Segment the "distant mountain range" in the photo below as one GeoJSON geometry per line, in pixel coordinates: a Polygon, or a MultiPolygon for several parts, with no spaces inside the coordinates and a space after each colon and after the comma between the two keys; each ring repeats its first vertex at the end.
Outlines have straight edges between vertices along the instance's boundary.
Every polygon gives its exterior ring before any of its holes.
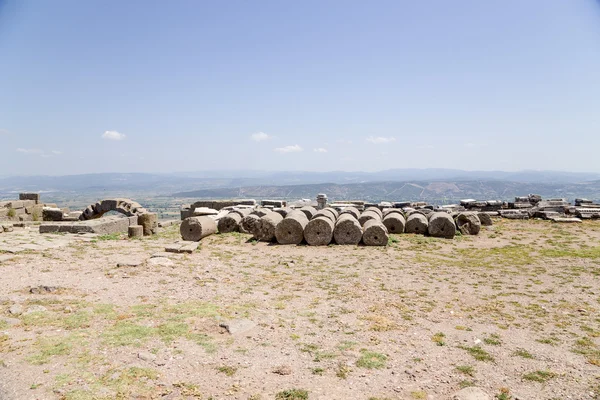
{"type": "Polygon", "coordinates": [[[0,178],[0,197],[12,198],[15,192],[34,191],[65,195],[70,193],[87,194],[122,193],[132,197],[138,194],[146,196],[167,196],[193,198],[233,198],[237,197],[264,198],[313,198],[319,193],[326,193],[331,199],[400,200],[422,200],[440,202],[448,202],[463,198],[490,199],[509,199],[517,195],[535,193],[547,197],[588,197],[595,200],[600,199],[600,173],[583,173],[552,171],[524,171],[514,172],[492,171],[468,171],[448,169],[395,169],[376,172],[300,172],[230,171],[207,171],[164,174],[130,173],[111,173],[57,176],[16,176],[0,178]]]}
{"type": "Polygon", "coordinates": [[[364,200],[373,202],[386,201],[426,201],[436,204],[454,203],[466,198],[472,198],[482,200],[510,200],[517,196],[525,196],[531,193],[539,194],[544,198],[565,198],[571,201],[577,197],[589,198],[598,201],[600,197],[600,180],[583,183],[568,184],[564,183],[533,183],[487,180],[475,181],[421,181],[399,182],[390,181],[343,184],[318,184],[271,186],[255,186],[236,188],[208,189],[176,193],[172,196],[184,198],[255,198],[259,199],[272,198],[278,199],[316,198],[317,193],[325,193],[332,200],[364,200]]]}

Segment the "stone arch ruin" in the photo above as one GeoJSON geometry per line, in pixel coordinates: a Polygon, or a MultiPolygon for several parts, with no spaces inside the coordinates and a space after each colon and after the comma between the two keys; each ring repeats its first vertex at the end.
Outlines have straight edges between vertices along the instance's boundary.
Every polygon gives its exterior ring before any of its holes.
{"type": "Polygon", "coordinates": [[[123,214],[128,217],[137,216],[148,212],[138,203],[130,199],[120,198],[116,199],[105,199],[98,202],[85,208],[80,216],[80,220],[87,220],[100,218],[106,213],[112,211],[116,211],[123,214]]]}

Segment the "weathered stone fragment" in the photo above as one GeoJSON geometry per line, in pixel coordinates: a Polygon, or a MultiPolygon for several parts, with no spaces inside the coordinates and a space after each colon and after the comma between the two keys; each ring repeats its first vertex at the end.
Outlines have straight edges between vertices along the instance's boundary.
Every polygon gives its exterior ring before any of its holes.
{"type": "Polygon", "coordinates": [[[203,215],[202,217],[190,217],[183,221],[180,227],[180,232],[183,240],[190,241],[199,241],[203,238],[217,232],[217,226],[216,222],[212,219],[203,215]]]}
{"type": "Polygon", "coordinates": [[[367,210],[362,213],[359,219],[359,222],[363,227],[367,221],[373,219],[378,221],[382,220],[381,219],[380,211],[378,214],[373,208],[367,210]]]}
{"type": "Polygon", "coordinates": [[[304,212],[308,220],[311,220],[317,212],[317,211],[314,207],[310,206],[305,206],[301,208],[300,207],[300,211],[304,212]]]}
{"type": "Polygon", "coordinates": [[[385,217],[384,217],[382,221],[385,226],[390,234],[399,234],[404,233],[405,229],[406,223],[405,219],[402,213],[393,212],[391,213],[387,213],[385,217]]]}
{"type": "Polygon", "coordinates": [[[19,196],[19,200],[31,200],[37,202],[35,203],[39,202],[40,198],[40,194],[38,193],[20,193],[19,196]]]}
{"type": "Polygon", "coordinates": [[[232,210],[231,209],[231,213],[238,214],[241,218],[240,220],[249,215],[252,211],[252,209],[250,208],[241,208],[232,210]]]}
{"type": "Polygon", "coordinates": [[[461,213],[455,218],[456,226],[460,231],[464,235],[477,235],[480,231],[481,227],[481,223],[476,213],[461,213]]]}
{"type": "Polygon", "coordinates": [[[358,245],[362,238],[363,233],[361,225],[355,217],[351,213],[341,214],[336,223],[334,230],[334,238],[336,243],[340,245],[358,245]]]}
{"type": "Polygon", "coordinates": [[[158,225],[158,217],[156,213],[144,213],[137,216],[138,224],[143,226],[144,236],[149,236],[157,233],[158,225]]]}
{"type": "Polygon", "coordinates": [[[131,238],[142,238],[144,235],[144,229],[142,225],[133,225],[128,227],[128,237],[131,238]]]}
{"type": "Polygon", "coordinates": [[[383,214],[381,210],[380,210],[378,206],[371,206],[367,208],[366,207],[365,212],[367,211],[374,212],[378,214],[381,220],[383,218],[383,214]]]}
{"type": "Polygon", "coordinates": [[[338,214],[334,209],[330,208],[325,208],[320,210],[314,215],[313,219],[318,217],[321,216],[325,217],[329,219],[334,223],[337,220],[338,214]]]}
{"type": "Polygon", "coordinates": [[[353,207],[349,206],[351,207],[346,207],[340,212],[340,216],[343,214],[348,214],[352,215],[357,221],[359,218],[361,213],[360,212],[356,207],[353,207]]]}
{"type": "Polygon", "coordinates": [[[249,233],[254,235],[254,233],[256,226],[260,219],[259,215],[251,214],[242,219],[239,228],[241,233],[249,233]]]}
{"type": "Polygon", "coordinates": [[[231,212],[225,216],[218,221],[218,229],[219,233],[226,233],[235,232],[239,231],[239,225],[243,217],[237,213],[231,212]]]}
{"type": "Polygon", "coordinates": [[[382,210],[382,214],[384,219],[387,215],[395,213],[402,215],[404,218],[404,213],[401,209],[395,208],[389,208],[382,210]]]}
{"type": "Polygon", "coordinates": [[[482,226],[492,226],[493,224],[492,218],[491,217],[488,213],[484,212],[478,212],[477,215],[480,221],[482,226]]]}
{"type": "Polygon", "coordinates": [[[296,210],[289,213],[282,221],[277,224],[275,231],[275,235],[276,239],[279,244],[300,244],[304,237],[304,230],[309,221],[305,213],[299,210],[296,210]]]}
{"type": "Polygon", "coordinates": [[[251,212],[251,215],[255,215],[261,218],[271,212],[273,211],[263,208],[257,208],[251,212]]]}
{"type": "Polygon", "coordinates": [[[42,211],[43,220],[46,221],[62,221],[63,217],[63,212],[62,210],[58,208],[54,208],[44,207],[42,211]]]}
{"type": "Polygon", "coordinates": [[[435,212],[429,217],[428,226],[428,232],[430,236],[435,237],[451,239],[454,238],[456,231],[456,227],[455,223],[453,219],[448,213],[444,212],[435,212]]]}
{"type": "Polygon", "coordinates": [[[387,229],[383,223],[379,220],[375,219],[370,220],[366,221],[363,227],[364,230],[362,240],[365,245],[370,246],[387,246],[389,237],[387,229]]]}
{"type": "Polygon", "coordinates": [[[324,215],[316,215],[306,226],[304,232],[304,237],[307,243],[312,246],[322,246],[330,244],[332,240],[335,226],[335,222],[331,219],[324,215]]]}
{"type": "Polygon", "coordinates": [[[275,238],[275,232],[277,225],[284,219],[279,213],[270,212],[270,213],[262,217],[256,225],[254,235],[257,240],[268,242],[272,242],[275,238]]]}
{"type": "Polygon", "coordinates": [[[421,234],[426,234],[428,227],[428,220],[426,216],[419,212],[409,215],[406,221],[405,231],[406,233],[421,234]]]}

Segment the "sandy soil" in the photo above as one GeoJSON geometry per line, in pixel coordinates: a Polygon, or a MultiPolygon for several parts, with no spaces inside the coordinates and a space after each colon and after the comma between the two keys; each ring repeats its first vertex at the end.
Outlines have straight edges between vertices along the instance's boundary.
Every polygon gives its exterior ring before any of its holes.
{"type": "Polygon", "coordinates": [[[397,234],[386,248],[282,246],[249,242],[249,236],[238,234],[216,235],[204,239],[194,254],[162,254],[166,246],[178,240],[178,226],[165,229],[155,237],[137,240],[115,237],[41,236],[33,231],[21,230],[0,235],[0,314],[0,399],[304,399],[447,399],[462,387],[474,385],[501,399],[599,399],[600,391],[600,220],[564,226],[543,221],[502,221],[479,235],[448,240],[397,234]],[[29,243],[14,256],[5,249],[29,243]],[[57,240],[60,246],[39,246],[57,240]]]}

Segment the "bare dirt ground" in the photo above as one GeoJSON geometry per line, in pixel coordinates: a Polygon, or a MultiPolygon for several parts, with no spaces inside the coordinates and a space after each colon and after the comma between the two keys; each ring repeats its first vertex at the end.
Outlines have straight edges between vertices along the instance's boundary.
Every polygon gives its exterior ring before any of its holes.
{"type": "Polygon", "coordinates": [[[565,226],[544,221],[500,221],[477,236],[448,240],[397,234],[386,248],[282,246],[247,242],[250,236],[238,234],[215,235],[204,239],[195,254],[157,254],[178,239],[178,227],[169,227],[154,237],[136,241],[116,236],[96,237],[39,234],[21,229],[0,235],[0,342],[0,398],[5,399],[372,399],[447,399],[462,387],[477,386],[499,399],[599,399],[600,389],[600,220],[565,226]],[[31,244],[13,254],[6,251],[20,244],[31,244]],[[59,241],[56,246],[42,246],[46,242],[59,241]]]}

